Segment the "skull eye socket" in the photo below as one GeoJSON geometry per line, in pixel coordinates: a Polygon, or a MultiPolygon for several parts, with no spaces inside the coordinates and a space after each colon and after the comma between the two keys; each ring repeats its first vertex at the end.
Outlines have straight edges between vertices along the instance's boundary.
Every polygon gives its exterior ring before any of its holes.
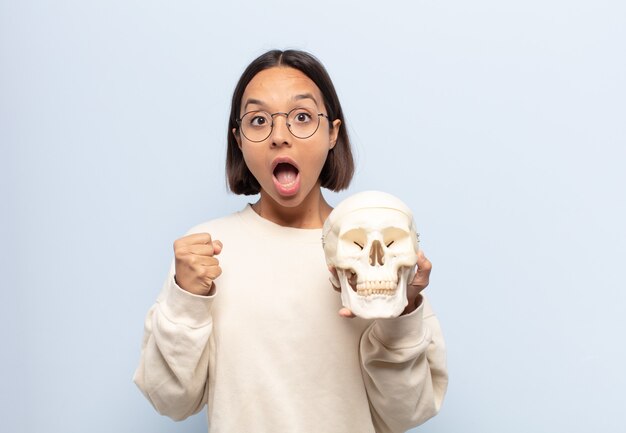
{"type": "Polygon", "coordinates": [[[410,232],[398,227],[389,227],[383,230],[383,234],[384,242],[387,248],[392,248],[392,250],[400,248],[406,248],[408,242],[410,242],[410,232]]]}
{"type": "Polygon", "coordinates": [[[351,229],[340,235],[340,242],[342,250],[347,254],[360,254],[364,249],[367,242],[367,234],[365,230],[356,228],[358,229],[351,229]]]}

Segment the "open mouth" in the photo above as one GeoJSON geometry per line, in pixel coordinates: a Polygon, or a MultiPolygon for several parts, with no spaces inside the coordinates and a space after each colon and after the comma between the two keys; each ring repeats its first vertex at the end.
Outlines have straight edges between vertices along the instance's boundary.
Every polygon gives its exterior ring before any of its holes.
{"type": "Polygon", "coordinates": [[[275,185],[280,194],[288,196],[296,194],[299,188],[300,179],[298,168],[293,164],[289,162],[281,162],[275,165],[273,172],[273,177],[275,185]]]}
{"type": "Polygon", "coordinates": [[[290,163],[279,163],[275,168],[273,173],[278,182],[282,185],[289,185],[295,182],[298,174],[298,169],[290,163]]]}

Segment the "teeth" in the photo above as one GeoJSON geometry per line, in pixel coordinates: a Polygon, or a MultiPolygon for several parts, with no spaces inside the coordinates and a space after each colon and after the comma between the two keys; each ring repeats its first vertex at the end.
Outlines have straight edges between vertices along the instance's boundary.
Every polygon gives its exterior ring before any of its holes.
{"type": "Polygon", "coordinates": [[[391,281],[382,281],[368,281],[357,284],[357,294],[361,296],[380,295],[385,295],[389,296],[394,295],[396,290],[397,282],[391,281]]]}
{"type": "Polygon", "coordinates": [[[357,289],[395,289],[398,282],[392,281],[375,280],[373,281],[369,281],[361,282],[357,284],[357,289]]]}
{"type": "Polygon", "coordinates": [[[357,290],[357,295],[362,296],[378,295],[382,295],[391,296],[395,294],[395,290],[389,289],[361,289],[357,290]]]}

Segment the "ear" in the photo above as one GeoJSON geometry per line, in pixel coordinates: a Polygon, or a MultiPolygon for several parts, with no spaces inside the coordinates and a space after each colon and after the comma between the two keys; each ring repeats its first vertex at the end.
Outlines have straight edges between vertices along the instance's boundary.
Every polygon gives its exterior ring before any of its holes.
{"type": "Polygon", "coordinates": [[[236,128],[233,128],[232,131],[233,134],[237,143],[239,148],[241,149],[241,141],[240,136],[236,128]]]}
{"type": "Polygon", "coordinates": [[[338,138],[339,130],[341,126],[341,120],[339,119],[335,119],[332,123],[333,127],[330,131],[330,149],[333,149],[335,146],[338,138]]]}

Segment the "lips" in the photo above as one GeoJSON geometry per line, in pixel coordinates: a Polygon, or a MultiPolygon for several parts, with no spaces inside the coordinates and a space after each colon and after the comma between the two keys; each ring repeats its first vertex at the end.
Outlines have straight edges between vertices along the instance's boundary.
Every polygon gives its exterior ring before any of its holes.
{"type": "Polygon", "coordinates": [[[300,179],[299,170],[296,163],[291,158],[285,157],[277,157],[272,163],[272,169],[274,185],[278,193],[283,196],[293,196],[300,190],[300,179]]]}

